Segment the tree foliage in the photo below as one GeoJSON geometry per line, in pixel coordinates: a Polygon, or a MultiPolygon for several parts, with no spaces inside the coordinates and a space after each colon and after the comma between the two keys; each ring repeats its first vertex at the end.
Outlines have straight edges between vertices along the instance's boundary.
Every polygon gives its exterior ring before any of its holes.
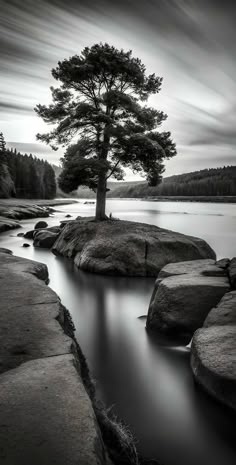
{"type": "Polygon", "coordinates": [[[134,58],[131,51],[125,52],[107,44],[95,44],[91,48],[87,47],[80,54],[59,62],[57,67],[51,71],[53,76],[60,83],[60,87],[51,87],[53,103],[48,106],[37,104],[36,111],[46,123],[55,125],[52,131],[46,134],[37,135],[38,139],[49,144],[55,149],[60,145],[66,145],[73,143],[67,150],[63,162],[63,171],[59,180],[59,185],[66,193],[84,184],[97,191],[97,216],[104,217],[107,179],[111,176],[122,180],[124,173],[123,168],[130,168],[136,173],[144,173],[149,183],[154,186],[160,181],[164,168],[164,160],[176,156],[176,149],[169,132],[161,132],[157,130],[167,117],[162,111],[149,107],[145,103],[150,95],[156,94],[160,91],[162,79],[154,74],[146,75],[146,69],[139,58],[134,58]],[[79,136],[79,140],[74,145],[73,140],[79,136]]]}

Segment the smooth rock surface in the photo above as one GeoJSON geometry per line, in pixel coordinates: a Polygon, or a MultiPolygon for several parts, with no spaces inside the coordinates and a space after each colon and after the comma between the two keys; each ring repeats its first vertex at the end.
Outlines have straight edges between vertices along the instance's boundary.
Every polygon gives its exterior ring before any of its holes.
{"type": "Polygon", "coordinates": [[[191,349],[191,367],[196,380],[207,392],[228,406],[236,410],[236,291],[232,291],[225,294],[217,306],[210,311],[204,323],[204,327],[195,332],[192,342],[191,349]]]}
{"type": "Polygon", "coordinates": [[[81,370],[79,352],[75,340],[70,338],[65,332],[67,315],[57,295],[42,282],[48,278],[47,267],[43,264],[12,256],[7,249],[0,251],[0,376],[0,397],[1,411],[0,434],[0,465],[107,465],[112,463],[108,458],[91,402],[83,384],[80,374],[81,370]]]}
{"type": "Polygon", "coordinates": [[[194,335],[191,346],[191,367],[196,380],[207,392],[228,406],[236,410],[236,329],[235,325],[228,325],[220,326],[214,325],[206,328],[199,329],[194,335]]]}
{"type": "Polygon", "coordinates": [[[93,220],[84,218],[68,222],[52,248],[53,252],[74,259],[75,264],[82,270],[104,274],[116,275],[147,276],[156,276],[162,267],[168,263],[186,260],[192,260],[206,258],[210,258],[215,259],[215,253],[205,241],[198,238],[188,236],[159,228],[153,225],[124,221],[117,221],[109,220],[101,222],[97,222],[93,220]]]}
{"type": "Polygon", "coordinates": [[[220,266],[212,259],[204,259],[200,260],[196,260],[177,263],[171,263],[162,268],[158,276],[159,280],[170,276],[177,275],[190,274],[188,273],[195,274],[199,274],[205,276],[227,276],[226,270],[220,266]]]}
{"type": "Polygon", "coordinates": [[[180,335],[189,336],[189,340],[196,329],[202,326],[207,315],[213,306],[217,304],[222,297],[229,289],[228,278],[219,276],[214,277],[191,274],[185,274],[167,277],[161,281],[152,297],[148,311],[147,328],[156,330],[171,335],[180,335]]]}

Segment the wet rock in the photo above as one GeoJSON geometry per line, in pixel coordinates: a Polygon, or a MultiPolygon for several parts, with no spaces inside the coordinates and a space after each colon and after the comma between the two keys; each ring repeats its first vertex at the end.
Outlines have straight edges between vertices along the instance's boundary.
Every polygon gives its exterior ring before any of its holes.
{"type": "Polygon", "coordinates": [[[97,273],[115,275],[148,276],[156,276],[162,267],[170,262],[208,258],[215,259],[215,253],[205,241],[198,238],[183,235],[175,232],[162,229],[152,225],[145,224],[126,221],[113,221],[109,220],[101,222],[85,218],[72,221],[65,225],[59,237],[53,247],[53,252],[74,259],[75,264],[83,270],[97,273]]]}
{"type": "Polygon", "coordinates": [[[229,275],[230,283],[233,289],[236,289],[236,257],[234,257],[230,262],[228,270],[229,275]]]}
{"type": "Polygon", "coordinates": [[[44,221],[38,221],[35,225],[34,229],[44,229],[48,227],[48,223],[44,221]]]}
{"type": "Polygon", "coordinates": [[[71,218],[73,216],[69,214],[68,214],[64,216],[66,217],[64,218],[71,218]]]}
{"type": "Polygon", "coordinates": [[[190,340],[195,330],[203,325],[205,319],[210,310],[216,305],[222,297],[229,289],[229,285],[227,277],[217,276],[205,276],[194,274],[184,274],[182,275],[170,276],[161,281],[152,297],[148,311],[147,328],[156,331],[171,335],[179,335],[190,340]]]}
{"type": "Polygon", "coordinates": [[[0,216],[0,233],[10,230],[14,229],[19,228],[21,227],[19,222],[8,218],[3,216],[0,216]]]}
{"type": "Polygon", "coordinates": [[[41,230],[34,235],[34,240],[33,244],[35,247],[48,248],[50,249],[54,244],[59,234],[51,231],[43,230],[41,230]]]}
{"type": "Polygon", "coordinates": [[[28,231],[24,234],[25,239],[26,238],[29,239],[33,239],[34,235],[36,231],[37,230],[30,230],[28,231]]]}
{"type": "Polygon", "coordinates": [[[20,237],[24,237],[24,233],[18,233],[17,236],[20,237]]]}
{"type": "Polygon", "coordinates": [[[26,243],[23,243],[22,247],[26,248],[30,247],[30,244],[26,243]]]}

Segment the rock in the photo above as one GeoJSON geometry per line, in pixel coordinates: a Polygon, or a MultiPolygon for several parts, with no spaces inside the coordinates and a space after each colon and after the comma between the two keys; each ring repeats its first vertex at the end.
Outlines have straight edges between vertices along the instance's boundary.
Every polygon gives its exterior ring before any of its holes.
{"type": "Polygon", "coordinates": [[[232,288],[235,289],[236,289],[236,257],[234,257],[230,262],[228,270],[230,282],[232,288]]]}
{"type": "Polygon", "coordinates": [[[186,274],[167,277],[161,281],[153,294],[148,311],[147,324],[147,328],[171,335],[179,335],[190,340],[195,330],[203,325],[205,319],[211,308],[217,304],[222,297],[229,289],[228,279],[225,277],[217,276],[213,277],[194,274],[186,274]]]}
{"type": "Polygon", "coordinates": [[[24,233],[18,233],[17,236],[20,237],[24,237],[24,233]]]}
{"type": "Polygon", "coordinates": [[[5,217],[4,216],[0,216],[0,233],[13,229],[19,228],[21,227],[19,222],[5,217]]]}
{"type": "Polygon", "coordinates": [[[44,221],[38,221],[35,225],[34,229],[44,229],[48,227],[48,223],[44,221]]]}
{"type": "Polygon", "coordinates": [[[91,403],[76,369],[74,355],[59,355],[27,362],[1,376],[1,389],[0,393],[1,411],[1,423],[5,425],[0,430],[1,463],[5,465],[21,464],[48,465],[104,465],[108,464],[103,443],[91,403]]]}
{"type": "Polygon", "coordinates": [[[25,249],[26,248],[30,247],[30,244],[26,243],[22,243],[24,244],[22,245],[25,249]]]}
{"type": "Polygon", "coordinates": [[[236,411],[236,329],[235,325],[230,325],[220,326],[214,325],[206,328],[199,329],[194,335],[191,346],[191,365],[194,376],[197,382],[211,395],[236,411]]]}
{"type": "Polygon", "coordinates": [[[34,235],[36,231],[37,230],[30,230],[28,231],[24,234],[25,239],[26,238],[29,239],[33,239],[34,235]]]}
{"type": "Polygon", "coordinates": [[[66,217],[64,218],[71,218],[73,216],[69,214],[68,214],[64,216],[66,217]]]}
{"type": "Polygon", "coordinates": [[[55,254],[59,254],[74,259],[75,264],[83,270],[97,273],[115,275],[146,276],[156,276],[162,267],[170,262],[174,262],[207,258],[215,259],[215,253],[205,241],[198,238],[188,236],[159,228],[153,225],[124,221],[113,221],[109,220],[101,222],[86,218],[72,221],[66,224],[52,249],[55,254]]]}
{"type": "Polygon", "coordinates": [[[81,376],[82,366],[86,368],[86,363],[82,357],[80,349],[74,337],[68,314],[61,304],[58,296],[39,279],[47,276],[47,267],[42,264],[10,255],[0,251],[0,336],[1,340],[0,349],[0,395],[1,413],[0,446],[1,463],[8,465],[19,464],[50,465],[54,463],[58,465],[113,465],[108,458],[92,403],[85,389],[81,376]],[[70,332],[72,338],[64,332],[70,332]]]}
{"type": "Polygon", "coordinates": [[[228,258],[225,258],[221,259],[217,261],[216,260],[216,265],[220,267],[225,269],[228,268],[228,267],[230,263],[230,259],[228,258]]]}
{"type": "Polygon", "coordinates": [[[190,274],[188,273],[195,274],[199,274],[203,276],[227,276],[227,272],[212,259],[201,259],[203,260],[198,260],[182,262],[178,263],[171,263],[162,268],[158,276],[158,278],[162,279],[171,276],[175,275],[190,274]]]}
{"type": "Polygon", "coordinates": [[[11,255],[12,255],[12,251],[9,249],[0,247],[0,252],[1,254],[4,253],[11,255]]]}
{"type": "Polygon", "coordinates": [[[207,327],[215,325],[219,326],[226,325],[236,325],[236,291],[232,291],[226,293],[221,300],[217,306],[211,310],[206,319],[204,323],[204,327],[207,327]]]}
{"type": "Polygon", "coordinates": [[[236,410],[236,291],[232,291],[225,294],[217,306],[210,311],[204,323],[204,327],[195,332],[192,342],[191,349],[191,365],[196,381],[211,395],[228,406],[236,410]]]}
{"type": "Polygon", "coordinates": [[[51,248],[55,242],[59,234],[51,231],[43,230],[41,230],[34,235],[34,240],[33,245],[36,247],[47,248],[51,248]]]}

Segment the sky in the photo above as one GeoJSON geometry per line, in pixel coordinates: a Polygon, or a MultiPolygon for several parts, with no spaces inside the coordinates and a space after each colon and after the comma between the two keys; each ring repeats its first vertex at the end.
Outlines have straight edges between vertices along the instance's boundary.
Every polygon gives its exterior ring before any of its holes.
{"type": "MultiPolygon", "coordinates": [[[[50,104],[50,85],[58,85],[51,75],[51,69],[56,66],[58,61],[80,53],[84,47],[100,42],[106,42],[120,48],[133,50],[133,55],[139,57],[146,66],[148,72],[164,77],[161,93],[150,98],[150,105],[168,114],[168,118],[162,126],[163,130],[170,130],[177,147],[178,155],[166,163],[166,175],[177,174],[207,168],[236,164],[235,148],[236,138],[236,2],[227,0],[49,0],[0,0],[0,130],[4,135],[9,147],[15,147],[22,152],[32,153],[53,163],[58,164],[65,148],[55,152],[45,145],[36,141],[36,133],[50,130],[34,111],[35,104],[50,104]]],[[[129,172],[126,179],[135,179],[129,172]]]]}

